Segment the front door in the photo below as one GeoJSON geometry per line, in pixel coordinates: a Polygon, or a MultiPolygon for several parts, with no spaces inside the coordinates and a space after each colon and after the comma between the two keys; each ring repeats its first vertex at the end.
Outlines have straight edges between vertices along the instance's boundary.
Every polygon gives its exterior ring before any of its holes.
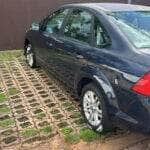
{"type": "Polygon", "coordinates": [[[71,87],[73,87],[75,79],[75,77],[80,69],[80,68],[86,64],[86,52],[90,49],[91,49],[90,45],[91,39],[91,33],[93,18],[91,14],[88,11],[80,9],[74,9],[69,16],[66,22],[65,23],[63,30],[63,34],[61,36],[57,37],[57,41],[55,47],[56,52],[57,50],[57,64],[58,68],[60,71],[61,78],[71,87]]]}
{"type": "Polygon", "coordinates": [[[57,51],[55,48],[56,44],[58,44],[59,40],[58,42],[57,37],[59,37],[60,31],[63,23],[67,15],[69,10],[67,9],[62,9],[55,12],[46,18],[43,22],[40,28],[37,38],[36,50],[36,54],[41,63],[48,69],[48,71],[57,73],[56,67],[58,62],[57,63],[58,59],[57,51]]]}

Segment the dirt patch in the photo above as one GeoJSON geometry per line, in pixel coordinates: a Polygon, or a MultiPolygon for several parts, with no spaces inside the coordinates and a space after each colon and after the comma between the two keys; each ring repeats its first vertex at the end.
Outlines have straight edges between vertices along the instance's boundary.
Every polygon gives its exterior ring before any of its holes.
{"type": "MultiPolygon", "coordinates": [[[[149,150],[150,148],[150,139],[146,139],[148,138],[142,140],[142,135],[136,135],[131,133],[131,134],[121,138],[116,139],[112,139],[104,142],[104,141],[99,140],[91,142],[86,142],[81,140],[81,141],[76,144],[71,144],[66,142],[61,136],[57,135],[53,137],[49,140],[46,140],[41,143],[35,142],[33,142],[31,146],[31,144],[24,144],[21,149],[24,150],[26,150],[30,148],[32,150],[70,150],[149,150]],[[129,141],[130,140],[132,141],[129,141]]],[[[17,146],[13,146],[12,149],[16,149],[17,146]]]]}

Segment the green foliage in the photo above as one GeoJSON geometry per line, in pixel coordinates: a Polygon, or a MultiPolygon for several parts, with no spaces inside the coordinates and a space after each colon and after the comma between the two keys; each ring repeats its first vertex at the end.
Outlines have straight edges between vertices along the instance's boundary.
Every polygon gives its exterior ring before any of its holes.
{"type": "Polygon", "coordinates": [[[73,130],[74,129],[67,127],[65,127],[61,129],[61,132],[65,135],[66,135],[70,134],[73,130]]]}
{"type": "Polygon", "coordinates": [[[78,118],[82,117],[80,113],[79,112],[75,112],[69,117],[74,118],[78,118]]]}
{"type": "Polygon", "coordinates": [[[39,114],[38,113],[36,117],[38,117],[36,118],[42,120],[46,115],[44,113],[40,113],[39,114]]]}
{"type": "Polygon", "coordinates": [[[97,133],[90,129],[86,128],[82,129],[80,131],[80,137],[83,141],[90,142],[91,142],[100,138],[101,136],[101,135],[97,133]]]}
{"type": "Polygon", "coordinates": [[[20,135],[26,138],[33,137],[37,135],[38,133],[38,131],[36,129],[32,128],[28,129],[27,129],[21,132],[20,135]]]}
{"type": "Polygon", "coordinates": [[[8,51],[9,50],[0,52],[0,61],[10,61],[16,59],[14,58],[18,58],[21,57],[22,53],[22,51],[20,50],[16,50],[8,51]]]}
{"type": "Polygon", "coordinates": [[[52,131],[52,127],[50,125],[46,125],[48,126],[43,127],[40,131],[45,134],[50,134],[52,131]]]}
{"type": "Polygon", "coordinates": [[[0,93],[0,103],[2,103],[6,101],[6,97],[4,93],[0,93]]]}
{"type": "Polygon", "coordinates": [[[80,140],[80,138],[78,134],[67,134],[65,137],[65,141],[70,143],[73,144],[78,143],[80,140]]]}
{"type": "Polygon", "coordinates": [[[14,124],[16,122],[12,119],[3,119],[5,120],[0,120],[0,127],[7,127],[14,124]]]}
{"type": "Polygon", "coordinates": [[[11,95],[9,96],[14,95],[15,95],[19,93],[19,91],[15,88],[10,88],[8,91],[8,95],[11,95]]]}
{"type": "Polygon", "coordinates": [[[10,108],[9,108],[5,105],[0,105],[0,114],[2,114],[10,112],[10,108]]]}

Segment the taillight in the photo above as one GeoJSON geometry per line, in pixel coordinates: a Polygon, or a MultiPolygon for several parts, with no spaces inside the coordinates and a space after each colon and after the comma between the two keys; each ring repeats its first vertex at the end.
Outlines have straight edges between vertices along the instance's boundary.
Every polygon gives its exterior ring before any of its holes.
{"type": "Polygon", "coordinates": [[[132,90],[138,93],[146,96],[150,96],[150,73],[146,73],[143,77],[138,80],[137,83],[136,83],[132,86],[132,90]]]}

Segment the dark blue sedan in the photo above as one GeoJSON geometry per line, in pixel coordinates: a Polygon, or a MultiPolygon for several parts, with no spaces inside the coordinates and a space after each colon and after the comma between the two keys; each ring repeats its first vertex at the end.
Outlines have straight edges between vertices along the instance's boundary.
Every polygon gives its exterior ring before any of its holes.
{"type": "Polygon", "coordinates": [[[150,49],[150,7],[134,5],[113,3],[86,3],[84,4],[72,4],[63,6],[51,13],[39,23],[33,23],[31,27],[26,34],[24,47],[27,64],[32,68],[40,65],[65,83],[69,87],[71,88],[81,101],[82,111],[86,121],[92,129],[99,132],[114,125],[137,129],[144,132],[150,132],[150,49]]]}

